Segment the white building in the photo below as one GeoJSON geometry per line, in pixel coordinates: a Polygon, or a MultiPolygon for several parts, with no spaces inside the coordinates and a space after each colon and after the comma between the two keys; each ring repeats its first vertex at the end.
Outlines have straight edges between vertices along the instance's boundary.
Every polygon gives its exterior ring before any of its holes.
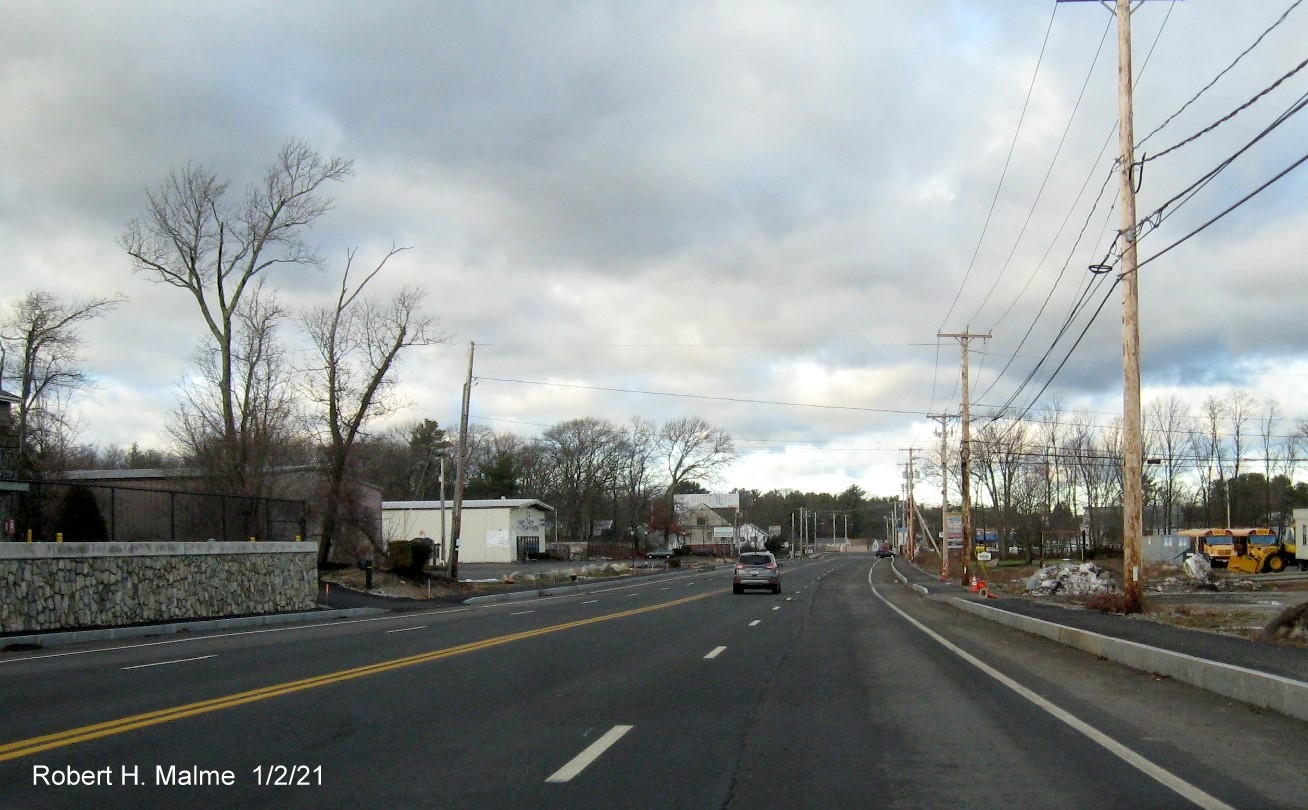
{"type": "MultiPolygon", "coordinates": [[[[524,559],[530,554],[545,551],[551,539],[548,535],[553,526],[553,508],[536,499],[500,499],[496,500],[465,500],[462,505],[462,521],[459,560],[466,563],[489,562],[516,562],[524,559]]],[[[383,532],[386,542],[424,537],[431,539],[436,543],[435,559],[445,560],[452,529],[453,501],[391,501],[382,503],[383,532]]]]}

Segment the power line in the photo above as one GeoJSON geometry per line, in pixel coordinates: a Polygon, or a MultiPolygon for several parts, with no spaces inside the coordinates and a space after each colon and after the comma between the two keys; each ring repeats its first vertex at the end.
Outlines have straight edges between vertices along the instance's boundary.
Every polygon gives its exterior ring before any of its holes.
{"type": "Polygon", "coordinates": [[[980,235],[963,279],[946,314],[937,331],[943,331],[946,324],[968,282],[995,211],[1022,128],[1030,101],[1043,60],[1059,4],[1055,1],[1044,37],[1015,131],[980,235]]]}
{"type": "MultiPolygon", "coordinates": [[[[1167,126],[1212,87],[1241,61],[1248,54],[1252,51],[1301,4],[1304,0],[1295,0],[1290,7],[1249,46],[1229,65],[1221,71],[1206,85],[1156,128],[1137,143],[1137,148],[1143,145],[1155,135],[1167,126]]],[[[1179,144],[1150,159],[1158,158],[1183,144],[1179,144]]]]}
{"type": "Polygon", "coordinates": [[[740,403],[846,411],[914,415],[920,415],[925,412],[917,411],[853,406],[818,404],[706,395],[680,392],[668,392],[552,382],[490,377],[477,377],[479,381],[495,382],[609,392],[740,403]]]}
{"type": "MultiPolygon", "coordinates": [[[[1034,216],[1051,176],[1061,154],[1092,77],[1113,22],[1111,17],[1106,25],[1073,107],[1058,143],[1050,160],[1043,178],[1021,227],[1005,260],[988,291],[977,308],[971,320],[976,321],[1001,281],[1010,265],[1034,216]]],[[[1025,287],[1018,294],[1019,299],[1025,287]]]]}

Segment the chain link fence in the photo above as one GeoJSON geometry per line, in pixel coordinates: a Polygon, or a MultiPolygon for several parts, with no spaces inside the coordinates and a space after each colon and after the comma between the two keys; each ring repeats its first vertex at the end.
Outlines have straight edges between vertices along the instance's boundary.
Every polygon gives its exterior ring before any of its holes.
{"type": "Polygon", "coordinates": [[[218,541],[292,541],[305,537],[306,505],[303,501],[69,482],[22,482],[26,489],[0,492],[0,515],[4,540],[43,542],[193,542],[218,541]]]}

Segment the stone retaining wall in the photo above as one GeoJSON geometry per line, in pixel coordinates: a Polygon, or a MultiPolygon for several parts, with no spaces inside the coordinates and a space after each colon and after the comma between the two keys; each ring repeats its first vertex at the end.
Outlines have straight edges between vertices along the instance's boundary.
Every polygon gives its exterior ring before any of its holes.
{"type": "Polygon", "coordinates": [[[0,543],[0,634],[78,628],[119,626],[146,623],[309,610],[315,606],[317,591],[316,544],[300,542],[217,542],[209,543],[0,543]]]}

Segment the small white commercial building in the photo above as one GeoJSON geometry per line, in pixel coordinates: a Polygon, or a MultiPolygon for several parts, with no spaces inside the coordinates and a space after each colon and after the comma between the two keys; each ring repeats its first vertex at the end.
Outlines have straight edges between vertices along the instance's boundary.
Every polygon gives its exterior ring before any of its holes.
{"type": "MultiPolygon", "coordinates": [[[[537,499],[498,499],[494,500],[465,500],[462,505],[462,521],[459,560],[466,563],[491,562],[517,562],[547,549],[553,525],[553,508],[537,499]]],[[[453,501],[389,501],[382,503],[382,522],[386,542],[424,537],[431,539],[436,543],[435,558],[446,559],[451,537],[453,510],[453,501]]]]}

